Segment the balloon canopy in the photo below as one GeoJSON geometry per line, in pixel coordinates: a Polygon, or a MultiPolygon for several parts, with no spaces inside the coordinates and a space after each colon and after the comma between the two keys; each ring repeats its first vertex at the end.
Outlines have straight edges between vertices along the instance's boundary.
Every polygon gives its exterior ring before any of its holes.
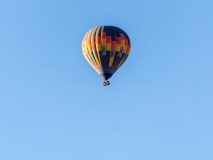
{"type": "Polygon", "coordinates": [[[96,70],[99,75],[101,75],[104,80],[104,84],[102,85],[109,85],[109,81],[107,81],[118,69],[125,61],[129,55],[131,46],[129,37],[128,36],[123,30],[117,27],[113,26],[99,26],[91,29],[87,32],[83,38],[82,43],[82,51],[85,58],[92,67],[96,70]]]}

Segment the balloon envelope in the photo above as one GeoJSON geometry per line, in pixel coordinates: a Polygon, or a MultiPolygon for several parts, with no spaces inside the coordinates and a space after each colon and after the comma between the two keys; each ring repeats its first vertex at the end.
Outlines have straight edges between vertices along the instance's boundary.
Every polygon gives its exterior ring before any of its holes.
{"type": "Polygon", "coordinates": [[[105,81],[109,79],[118,69],[125,61],[129,55],[131,46],[129,37],[128,36],[123,30],[117,27],[113,26],[99,26],[91,29],[86,33],[82,41],[82,51],[85,58],[92,67],[96,70],[98,74],[102,76],[105,81]]]}

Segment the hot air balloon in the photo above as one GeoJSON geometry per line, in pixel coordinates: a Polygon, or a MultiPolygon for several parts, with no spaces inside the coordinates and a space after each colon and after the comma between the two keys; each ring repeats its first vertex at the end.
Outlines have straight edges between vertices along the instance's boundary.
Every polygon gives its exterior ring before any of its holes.
{"type": "Polygon", "coordinates": [[[104,80],[103,85],[106,86],[110,84],[108,80],[119,68],[125,61],[129,55],[131,46],[129,37],[128,36],[123,30],[117,27],[113,26],[100,26],[90,29],[84,36],[82,42],[82,51],[85,58],[88,62],[104,80]]]}

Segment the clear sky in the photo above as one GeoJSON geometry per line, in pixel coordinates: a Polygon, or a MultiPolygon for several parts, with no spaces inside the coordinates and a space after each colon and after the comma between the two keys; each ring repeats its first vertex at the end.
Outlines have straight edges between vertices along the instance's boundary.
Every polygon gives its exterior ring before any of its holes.
{"type": "Polygon", "coordinates": [[[213,8],[213,0],[206,0],[109,0],[105,1],[93,0],[0,0],[0,160],[7,160],[213,160],[213,8]],[[102,79],[84,59],[81,49],[81,42],[84,35],[91,28],[100,25],[112,25],[122,28],[130,37],[132,44],[131,54],[123,66],[110,78],[111,86],[102,87],[102,79]]]}

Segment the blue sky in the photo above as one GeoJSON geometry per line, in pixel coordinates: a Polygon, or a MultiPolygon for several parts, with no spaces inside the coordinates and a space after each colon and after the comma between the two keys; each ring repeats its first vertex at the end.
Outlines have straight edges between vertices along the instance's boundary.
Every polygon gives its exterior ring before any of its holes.
{"type": "Polygon", "coordinates": [[[57,160],[61,159],[68,160],[180,160],[213,160],[213,69],[213,23],[212,19],[213,13],[213,0],[166,0],[136,1],[110,0],[106,1],[96,0],[85,1],[79,0],[0,0],[0,121],[0,160],[57,160]],[[114,75],[110,80],[111,86],[103,87],[101,78],[85,60],[81,51],[81,42],[85,33],[91,28],[100,25],[112,25],[122,28],[130,37],[132,44],[131,54],[123,66],[114,75]]]}

